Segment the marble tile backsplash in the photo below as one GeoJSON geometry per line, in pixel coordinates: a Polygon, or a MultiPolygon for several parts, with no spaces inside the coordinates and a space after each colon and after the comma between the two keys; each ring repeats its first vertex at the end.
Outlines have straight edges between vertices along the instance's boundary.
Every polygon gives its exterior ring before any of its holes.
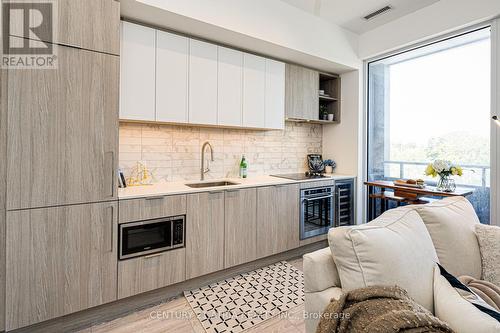
{"type": "Polygon", "coordinates": [[[121,123],[119,133],[120,140],[119,151],[119,164],[127,177],[138,161],[144,163],[153,173],[157,181],[164,180],[168,181],[199,180],[201,160],[201,146],[206,141],[210,142],[214,150],[214,162],[210,162],[210,171],[205,177],[211,179],[238,176],[241,157],[244,154],[248,162],[248,170],[249,176],[282,173],[304,172],[307,168],[306,157],[307,153],[322,153],[322,129],[321,125],[287,122],[285,130],[262,131],[242,129],[207,128],[177,125],[159,125],[128,123],[121,123]]]}

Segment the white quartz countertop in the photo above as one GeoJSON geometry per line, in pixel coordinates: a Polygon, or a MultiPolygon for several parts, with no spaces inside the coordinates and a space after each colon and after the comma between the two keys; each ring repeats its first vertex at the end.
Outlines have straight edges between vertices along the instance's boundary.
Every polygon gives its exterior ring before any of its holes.
{"type": "Polygon", "coordinates": [[[337,174],[333,174],[324,178],[309,179],[297,181],[271,176],[256,176],[243,179],[239,178],[207,179],[203,182],[209,183],[211,182],[226,181],[238,184],[236,185],[220,186],[197,188],[192,188],[186,185],[192,183],[203,183],[200,181],[192,181],[160,182],[151,185],[133,186],[118,189],[118,196],[120,200],[143,198],[147,197],[195,193],[215,191],[221,191],[231,189],[239,189],[243,188],[267,186],[285,184],[291,184],[304,182],[333,180],[350,179],[356,177],[352,175],[337,174]]]}

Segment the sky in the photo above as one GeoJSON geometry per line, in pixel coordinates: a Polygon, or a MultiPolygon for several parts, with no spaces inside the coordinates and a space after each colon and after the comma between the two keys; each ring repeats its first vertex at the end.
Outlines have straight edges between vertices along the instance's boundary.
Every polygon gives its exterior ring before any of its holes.
{"type": "Polygon", "coordinates": [[[478,135],[489,137],[490,131],[490,43],[489,38],[481,41],[465,45],[396,64],[390,66],[390,134],[392,142],[405,143],[422,143],[439,134],[466,130],[478,135]]]}

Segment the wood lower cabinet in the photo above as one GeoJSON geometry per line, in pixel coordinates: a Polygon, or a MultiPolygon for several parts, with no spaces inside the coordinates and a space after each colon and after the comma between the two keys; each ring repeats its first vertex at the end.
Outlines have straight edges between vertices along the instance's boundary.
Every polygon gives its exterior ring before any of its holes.
{"type": "MultiPolygon", "coordinates": [[[[0,165],[0,310],[0,323],[0,331],[5,331],[5,248],[6,208],[6,163],[2,162],[0,165]]],[[[7,160],[6,152],[7,144],[7,123],[6,100],[5,70],[0,68],[0,158],[3,162],[7,160]]]]}
{"type": "Polygon", "coordinates": [[[187,225],[186,248],[186,278],[189,279],[218,271],[224,269],[224,225],[225,220],[224,215],[225,195],[223,191],[218,192],[210,192],[188,195],[187,200],[187,212],[186,221],[187,225]]]}
{"type": "Polygon", "coordinates": [[[11,330],[75,312],[115,300],[117,292],[117,202],[102,203],[13,211],[7,212],[6,250],[6,330],[11,330]]]}
{"type": "Polygon", "coordinates": [[[231,190],[226,191],[225,196],[225,243],[224,266],[227,268],[255,260],[257,258],[256,241],[257,232],[256,228],[257,192],[257,188],[249,188],[251,189],[231,190]]]}
{"type": "Polygon", "coordinates": [[[168,196],[158,196],[134,199],[123,200],[119,200],[119,207],[120,211],[119,218],[119,223],[133,222],[137,221],[182,215],[186,215],[186,195],[172,195],[168,196]]]}
{"type": "Polygon", "coordinates": [[[286,67],[285,102],[286,118],[292,119],[311,120],[319,120],[319,72],[303,67],[295,65],[287,64],[286,67]]]}
{"type": "Polygon", "coordinates": [[[75,48],[54,45],[58,55],[58,68],[50,70],[16,69],[8,70],[7,82],[8,88],[8,98],[7,187],[7,210],[45,207],[113,200],[117,198],[116,173],[118,161],[118,123],[119,57],[75,48]]]}
{"type": "Polygon", "coordinates": [[[299,185],[277,185],[279,186],[262,187],[257,189],[257,255],[259,258],[268,256],[283,252],[299,247],[299,189],[299,185]]]}
{"type": "Polygon", "coordinates": [[[177,283],[185,280],[185,259],[186,250],[183,248],[137,258],[119,261],[118,266],[118,298],[124,298],[177,283]]]}

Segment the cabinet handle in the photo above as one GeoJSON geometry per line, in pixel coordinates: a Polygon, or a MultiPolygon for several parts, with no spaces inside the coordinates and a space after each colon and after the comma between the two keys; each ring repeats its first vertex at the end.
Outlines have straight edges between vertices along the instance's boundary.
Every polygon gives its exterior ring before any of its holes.
{"type": "Polygon", "coordinates": [[[146,197],[145,200],[157,200],[164,199],[164,196],[155,196],[151,197],[146,197]]]}
{"type": "Polygon", "coordinates": [[[112,165],[111,170],[112,178],[112,182],[111,187],[112,185],[111,193],[112,198],[114,196],[115,188],[115,182],[116,176],[115,167],[115,155],[113,150],[111,153],[112,156],[111,161],[112,165]]]}
{"type": "Polygon", "coordinates": [[[114,163],[114,151],[111,151],[106,154],[110,155],[111,165],[110,169],[111,171],[111,192],[110,197],[112,197],[114,196],[115,186],[115,177],[117,177],[117,173],[115,172],[114,163]]]}
{"type": "Polygon", "coordinates": [[[144,259],[149,259],[161,256],[165,253],[161,252],[159,253],[150,255],[144,256],[144,259]]]}
{"type": "Polygon", "coordinates": [[[341,203],[340,188],[337,187],[338,190],[336,194],[337,194],[337,205],[336,220],[337,226],[340,226],[340,211],[341,203]]]}
{"type": "Polygon", "coordinates": [[[235,193],[240,191],[238,190],[226,190],[226,192],[231,193],[235,193]]]}
{"type": "Polygon", "coordinates": [[[110,251],[109,252],[113,253],[114,247],[114,206],[110,206],[111,210],[110,208],[111,215],[111,219],[110,223],[111,227],[110,247],[110,251]]]}
{"type": "Polygon", "coordinates": [[[209,199],[212,200],[219,199],[221,194],[222,196],[224,192],[222,191],[211,191],[207,194],[209,194],[209,199]]]}
{"type": "Polygon", "coordinates": [[[314,201],[324,199],[333,198],[333,194],[329,195],[316,197],[307,198],[303,198],[303,201],[314,201]]]}

